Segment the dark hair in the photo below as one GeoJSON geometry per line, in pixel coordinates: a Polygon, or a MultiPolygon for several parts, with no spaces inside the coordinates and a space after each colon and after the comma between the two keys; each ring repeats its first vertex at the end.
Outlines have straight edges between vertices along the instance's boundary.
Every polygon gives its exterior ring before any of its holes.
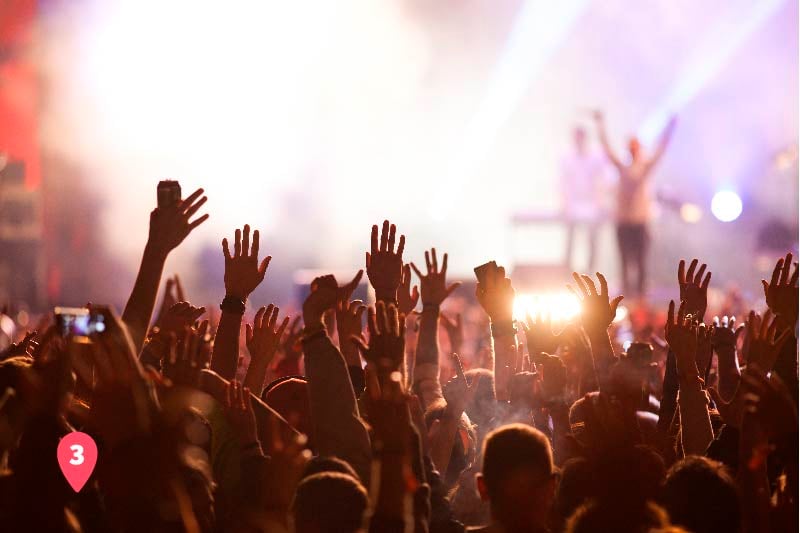
{"type": "Polygon", "coordinates": [[[367,494],[365,488],[352,476],[336,472],[325,472],[312,475],[304,479],[297,487],[291,511],[296,531],[300,533],[311,530],[321,533],[349,533],[358,531],[362,527],[364,513],[367,506],[367,494]]]}
{"type": "MultiPolygon", "coordinates": [[[[619,533],[644,533],[654,531],[670,526],[669,518],[665,510],[651,502],[638,506],[616,505],[611,503],[601,504],[593,499],[578,508],[569,520],[565,529],[565,533],[593,533],[603,531],[619,533]]],[[[669,530],[675,532],[675,528],[669,530]]]]}
{"type": "Polygon", "coordinates": [[[673,522],[689,529],[696,533],[702,533],[738,531],[741,523],[740,506],[735,482],[723,464],[704,457],[690,456],[674,464],[669,470],[663,490],[662,503],[668,511],[673,522]]]}
{"type": "Polygon", "coordinates": [[[350,476],[357,480],[360,479],[358,475],[349,463],[335,456],[318,456],[311,459],[307,464],[302,473],[301,480],[313,475],[326,472],[335,472],[345,474],[350,476]]]}
{"type": "Polygon", "coordinates": [[[554,471],[553,457],[550,443],[546,436],[538,430],[523,424],[511,424],[500,427],[488,434],[484,444],[482,472],[490,498],[496,498],[501,485],[508,476],[521,468],[529,468],[537,470],[544,476],[550,476],[554,471]]]}

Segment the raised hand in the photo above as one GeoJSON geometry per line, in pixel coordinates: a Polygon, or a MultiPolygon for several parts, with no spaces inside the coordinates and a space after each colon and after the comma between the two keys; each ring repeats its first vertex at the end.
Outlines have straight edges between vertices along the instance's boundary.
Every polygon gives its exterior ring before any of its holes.
{"type": "Polygon", "coordinates": [[[788,339],[792,329],[786,329],[777,336],[778,322],[771,310],[768,310],[763,317],[751,310],[746,328],[746,339],[744,355],[748,365],[756,363],[764,372],[770,372],[774,366],[783,345],[788,339]]]}
{"type": "Polygon", "coordinates": [[[252,238],[252,247],[250,241],[250,226],[246,224],[243,230],[235,229],[234,252],[231,256],[227,238],[223,239],[222,244],[225,261],[225,270],[224,279],[226,295],[245,301],[253,291],[264,279],[271,257],[267,255],[259,265],[258,258],[260,241],[259,230],[254,230],[252,238]]]}
{"type": "Polygon", "coordinates": [[[202,195],[204,191],[201,187],[185,199],[171,206],[155,208],[151,213],[148,247],[152,252],[157,252],[165,257],[169,252],[175,248],[188,236],[191,231],[208,219],[209,215],[205,214],[192,221],[188,220],[207,202],[207,197],[202,195]]]}
{"type": "Polygon", "coordinates": [[[675,355],[679,375],[690,378],[699,376],[696,361],[696,356],[698,345],[697,331],[698,325],[694,322],[691,314],[687,314],[685,310],[685,303],[682,301],[676,316],[675,311],[675,301],[670,301],[665,329],[665,337],[675,355]]]}
{"type": "Polygon", "coordinates": [[[411,283],[411,270],[410,265],[406,264],[403,268],[402,280],[400,286],[397,291],[397,305],[400,312],[408,316],[413,312],[419,299],[419,292],[418,288],[415,284],[412,290],[411,283]]]}
{"type": "Polygon", "coordinates": [[[686,309],[686,313],[692,315],[697,322],[702,322],[707,306],[707,291],[711,277],[711,272],[706,273],[707,264],[703,264],[696,270],[698,263],[697,259],[692,260],[687,271],[685,268],[685,262],[682,258],[679,263],[678,272],[678,279],[680,294],[680,300],[685,302],[686,309]]]}
{"type": "Polygon", "coordinates": [[[793,327],[798,318],[798,266],[796,262],[794,272],[791,273],[793,255],[789,252],[785,258],[778,259],[769,283],[762,279],[766,302],[770,310],[783,321],[784,326],[793,327]]]}
{"type": "Polygon", "coordinates": [[[511,280],[505,277],[505,271],[504,267],[498,267],[496,270],[488,272],[484,283],[479,282],[476,286],[476,297],[481,306],[487,314],[492,322],[499,323],[511,323],[513,316],[513,305],[515,296],[515,292],[511,284],[511,280]]]}
{"type": "Polygon", "coordinates": [[[426,250],[425,255],[427,274],[423,275],[413,262],[410,265],[420,279],[420,289],[423,306],[430,306],[439,307],[441,304],[461,283],[457,282],[447,285],[446,280],[446,276],[448,260],[448,255],[446,252],[443,257],[441,271],[439,267],[435,248],[432,248],[430,253],[426,250]]]}
{"type": "Polygon", "coordinates": [[[573,272],[573,278],[579,290],[577,290],[570,285],[566,286],[576,297],[579,301],[581,306],[580,323],[589,335],[606,332],[616,316],[617,307],[624,297],[620,295],[609,301],[608,285],[605,278],[601,273],[596,274],[600,284],[599,294],[593,280],[588,276],[573,272]]]}
{"type": "Polygon", "coordinates": [[[240,446],[247,446],[259,442],[257,428],[256,418],[252,406],[250,398],[250,389],[236,381],[232,381],[227,384],[226,391],[226,401],[224,405],[224,412],[227,420],[239,441],[240,446]]]}
{"type": "Polygon", "coordinates": [[[526,314],[526,321],[523,325],[529,354],[539,354],[543,352],[549,354],[554,354],[560,343],[560,337],[552,332],[552,325],[551,316],[549,313],[545,316],[538,312],[535,320],[530,314],[526,314]]]}
{"type": "Polygon", "coordinates": [[[373,364],[378,376],[382,380],[395,371],[400,371],[404,360],[405,350],[405,317],[399,313],[396,307],[392,303],[387,306],[384,302],[378,301],[375,308],[368,308],[368,317],[369,345],[363,339],[352,339],[367,362],[373,364]]]}
{"type": "Polygon", "coordinates": [[[327,275],[316,278],[311,283],[310,292],[303,305],[303,319],[307,330],[314,328],[321,327],[323,316],[326,312],[335,308],[339,300],[348,300],[357,286],[363,274],[363,270],[360,270],[350,282],[343,286],[339,287],[334,275],[327,275]]]}
{"type": "Polygon", "coordinates": [[[443,393],[447,406],[447,410],[449,414],[457,419],[461,417],[467,405],[471,403],[478,389],[478,380],[474,380],[470,386],[465,376],[459,355],[454,353],[451,355],[453,368],[455,369],[456,376],[446,383],[443,388],[443,393]]]}
{"type": "Polygon", "coordinates": [[[159,330],[168,336],[171,333],[177,335],[182,335],[185,329],[193,325],[206,311],[205,307],[196,307],[185,301],[180,301],[170,307],[160,318],[159,330]]]}
{"type": "Polygon", "coordinates": [[[539,359],[541,362],[542,377],[541,384],[541,395],[545,405],[549,405],[566,402],[567,397],[566,393],[567,379],[567,369],[560,357],[553,355],[543,353],[539,359]]]}
{"type": "Polygon", "coordinates": [[[732,316],[723,316],[721,320],[718,316],[713,317],[713,328],[711,337],[712,347],[716,350],[726,350],[735,351],[739,337],[745,328],[745,324],[740,324],[736,327],[736,317],[732,316]]]}
{"type": "Polygon", "coordinates": [[[194,326],[188,326],[177,336],[174,332],[168,337],[169,341],[168,356],[163,362],[163,375],[175,384],[195,388],[199,388],[200,373],[209,367],[211,355],[211,337],[208,333],[209,323],[205,320],[194,326]]]}
{"type": "Polygon", "coordinates": [[[337,300],[336,311],[336,322],[340,348],[345,360],[349,366],[353,366],[360,365],[360,359],[358,354],[358,350],[350,339],[360,337],[363,329],[362,323],[362,319],[364,312],[367,308],[361,300],[355,300],[348,303],[346,299],[337,300]]]}
{"type": "Polygon", "coordinates": [[[155,325],[160,327],[163,320],[166,315],[173,306],[178,303],[187,301],[179,278],[177,274],[172,277],[167,277],[164,293],[159,311],[155,323],[155,325]]]}
{"type": "Polygon", "coordinates": [[[366,253],[366,269],[368,277],[376,293],[376,299],[395,303],[397,288],[401,284],[403,273],[403,263],[402,256],[405,244],[405,236],[401,235],[395,251],[396,226],[385,219],[381,230],[380,243],[378,239],[378,225],[373,225],[371,235],[371,251],[366,253]]]}
{"type": "Polygon", "coordinates": [[[286,316],[279,325],[278,318],[279,308],[271,304],[267,307],[261,307],[255,314],[253,325],[246,324],[246,345],[251,357],[250,363],[245,377],[244,384],[247,388],[255,391],[260,397],[263,387],[267,370],[277,351],[284,331],[289,323],[290,317],[286,316]]]}
{"type": "Polygon", "coordinates": [[[462,315],[459,313],[455,315],[452,320],[443,313],[441,313],[439,319],[448,337],[452,353],[460,353],[463,342],[463,332],[462,315]]]}

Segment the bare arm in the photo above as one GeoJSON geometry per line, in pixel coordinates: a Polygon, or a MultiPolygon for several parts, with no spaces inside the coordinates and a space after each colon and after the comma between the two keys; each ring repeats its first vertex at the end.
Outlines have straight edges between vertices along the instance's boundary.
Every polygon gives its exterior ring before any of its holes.
{"type": "Polygon", "coordinates": [[[713,432],[707,406],[707,399],[702,389],[702,384],[696,362],[696,355],[698,344],[698,328],[692,320],[691,315],[686,315],[683,302],[675,316],[675,302],[670,302],[666,327],[666,338],[675,355],[679,384],[679,402],[682,444],[685,454],[704,455],[708,446],[713,440],[713,432]]]}
{"type": "Polygon", "coordinates": [[[173,206],[156,208],[151,212],[149,235],[136,281],[121,318],[128,328],[136,351],[141,349],[150,323],[165,262],[169,253],[183,241],[191,231],[207,219],[208,215],[204,215],[191,222],[189,220],[208,199],[203,195],[203,189],[199,189],[186,199],[173,206]]]}
{"type": "Polygon", "coordinates": [[[227,239],[223,239],[222,243],[225,260],[225,281],[226,296],[221,307],[222,311],[215,341],[211,369],[227,379],[232,379],[236,372],[239,354],[239,338],[243,316],[247,299],[252,292],[263,280],[271,258],[267,256],[259,265],[258,256],[260,242],[259,231],[254,231],[252,245],[250,245],[250,226],[245,224],[243,232],[237,229],[235,233],[234,254],[230,253],[227,239]]]}
{"type": "Polygon", "coordinates": [[[609,301],[608,287],[605,277],[601,274],[597,274],[600,285],[599,293],[593,281],[589,276],[572,273],[578,289],[577,290],[570,286],[571,290],[581,302],[581,310],[580,321],[589,341],[594,366],[600,391],[603,391],[607,383],[608,374],[616,359],[608,330],[616,315],[616,310],[624,296],[618,296],[609,301]]]}
{"type": "Polygon", "coordinates": [[[446,284],[446,276],[448,260],[446,252],[443,257],[441,271],[439,267],[436,251],[434,247],[430,253],[426,250],[425,255],[427,272],[424,276],[413,262],[411,267],[420,279],[421,295],[423,306],[420,323],[420,328],[416,353],[416,360],[413,371],[413,382],[421,397],[426,408],[435,400],[442,397],[441,386],[439,382],[439,361],[438,324],[441,304],[461,283],[446,284]]]}
{"type": "Polygon", "coordinates": [[[610,144],[607,134],[605,122],[603,114],[599,111],[594,114],[598,131],[598,136],[602,147],[609,161],[618,169],[622,169],[623,165],[621,161],[614,151],[610,144]]]}
{"type": "Polygon", "coordinates": [[[647,163],[647,170],[646,174],[657,164],[665,152],[671,139],[677,122],[677,117],[673,116],[670,120],[659,138],[655,151],[647,163]]]}
{"type": "Polygon", "coordinates": [[[332,275],[317,278],[312,282],[311,291],[303,305],[303,317],[306,329],[303,342],[305,356],[314,435],[319,455],[336,455],[351,464],[365,485],[369,484],[371,453],[369,434],[361,419],[346,363],[341,353],[328,337],[322,321],[324,313],[334,308],[338,300],[347,300],[361,277],[360,272],[350,284],[340,288],[332,275]]]}

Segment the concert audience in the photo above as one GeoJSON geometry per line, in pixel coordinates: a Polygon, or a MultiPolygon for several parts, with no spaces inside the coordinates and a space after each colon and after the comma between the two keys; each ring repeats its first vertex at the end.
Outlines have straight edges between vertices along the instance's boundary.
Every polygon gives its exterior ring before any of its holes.
{"type": "Polygon", "coordinates": [[[460,286],[447,280],[448,255],[426,252],[424,271],[404,255],[405,237],[387,221],[373,227],[365,268],[344,284],[327,274],[313,281],[299,317],[282,316],[279,307],[248,301],[253,290],[268,278],[269,257],[260,248],[259,231],[246,226],[222,242],[225,294],[213,324],[204,308],[193,306],[176,279],[169,279],[162,303],[153,317],[166,259],[209,215],[197,216],[206,199],[201,188],[173,206],[154,208],[139,274],[122,314],[89,304],[105,318],[106,330],[93,333],[88,342],[64,336],[46,315],[34,332],[21,331],[0,357],[0,527],[3,531],[378,532],[681,532],[781,532],[798,530],[798,477],[797,362],[798,270],[791,253],[778,260],[770,281],[762,280],[766,304],[739,323],[745,309],[716,309],[722,319],[709,313],[710,270],[697,260],[678,264],[678,298],[658,311],[641,307],[628,309],[634,344],[622,345],[617,312],[623,297],[610,294],[605,277],[574,274],[571,287],[580,303],[580,314],[557,331],[546,315],[513,320],[515,290],[503,267],[483,269],[472,304],[465,298],[442,312],[460,286]],[[73,430],[85,431],[98,442],[99,460],[92,476],[80,492],[74,493],[59,470],[55,452],[61,437],[73,430]],[[374,305],[351,299],[365,272],[374,294],[374,305]]]}

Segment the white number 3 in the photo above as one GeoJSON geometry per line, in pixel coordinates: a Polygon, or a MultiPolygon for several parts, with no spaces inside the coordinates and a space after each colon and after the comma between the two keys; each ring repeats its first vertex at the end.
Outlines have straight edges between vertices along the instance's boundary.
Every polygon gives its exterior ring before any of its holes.
{"type": "Polygon", "coordinates": [[[68,461],[72,465],[80,465],[84,463],[85,459],[83,455],[84,451],[83,446],[75,444],[71,446],[70,445],[70,449],[73,453],[73,457],[68,461]]]}

